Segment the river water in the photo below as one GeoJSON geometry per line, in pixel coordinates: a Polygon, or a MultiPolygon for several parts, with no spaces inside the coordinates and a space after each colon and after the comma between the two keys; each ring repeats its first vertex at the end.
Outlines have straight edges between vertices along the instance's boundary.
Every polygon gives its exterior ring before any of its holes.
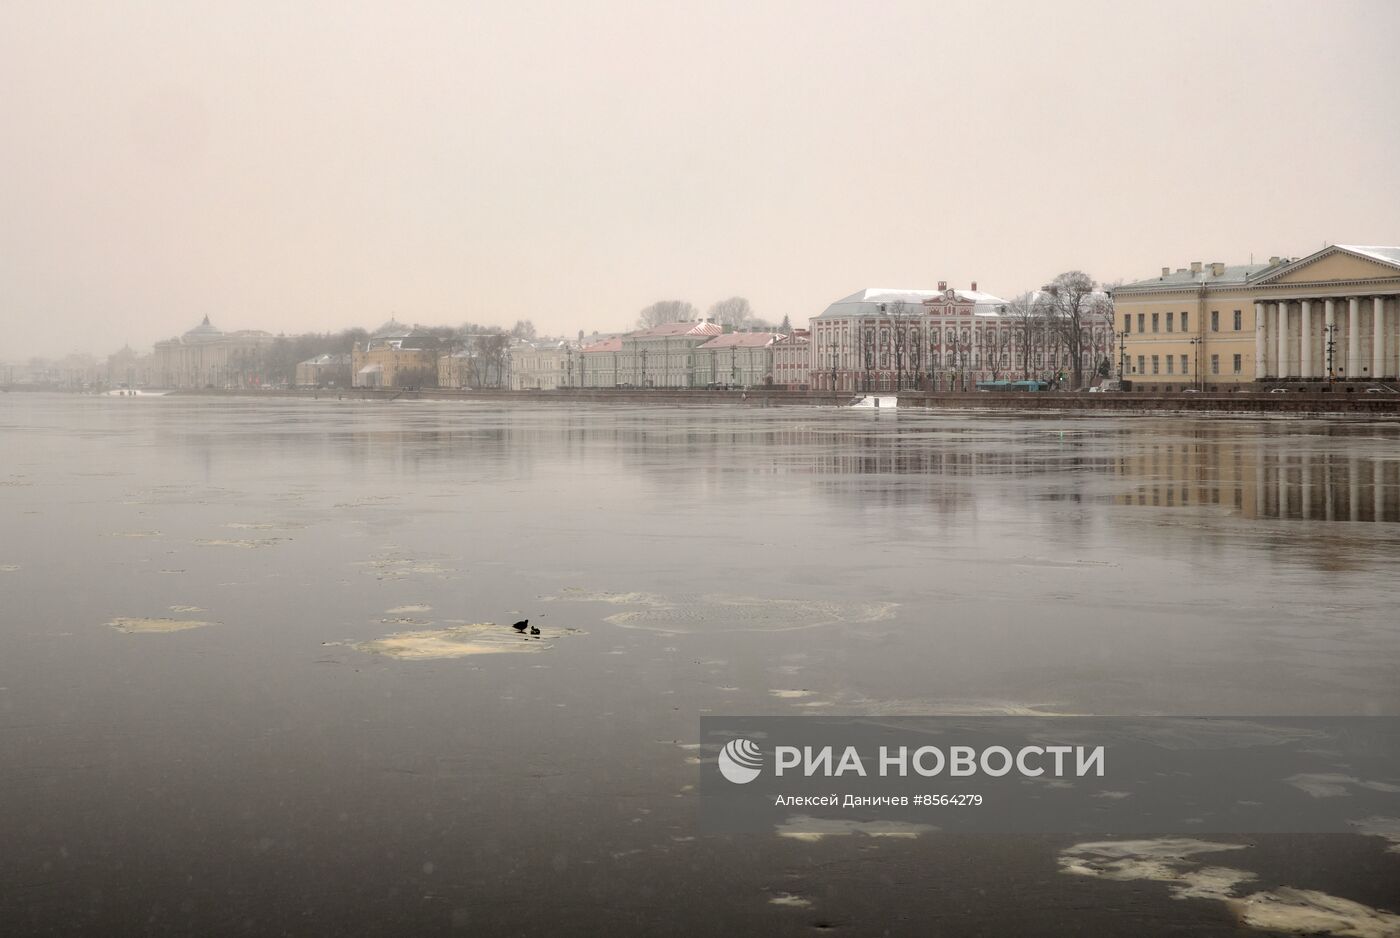
{"type": "Polygon", "coordinates": [[[1348,420],[952,415],[801,408],[672,407],[179,397],[123,399],[12,393],[0,397],[0,930],[7,933],[312,934],[808,933],[881,934],[1262,934],[1308,921],[1333,934],[1387,935],[1400,926],[1400,857],[1393,835],[1211,837],[1251,882],[1234,894],[1268,892],[1273,919],[1218,896],[1181,894],[1202,850],[1140,843],[1132,870],[1076,874],[1074,837],[704,835],[695,825],[701,715],[1006,713],[1400,715],[1400,424],[1348,420]],[[516,637],[508,623],[528,617],[541,636],[516,637]]]}

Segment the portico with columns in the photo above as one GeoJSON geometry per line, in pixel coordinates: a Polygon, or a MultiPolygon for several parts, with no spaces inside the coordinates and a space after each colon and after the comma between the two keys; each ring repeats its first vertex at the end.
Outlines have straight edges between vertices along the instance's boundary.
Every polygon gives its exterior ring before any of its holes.
{"type": "Polygon", "coordinates": [[[1263,366],[1257,369],[1256,380],[1284,380],[1393,381],[1400,377],[1400,247],[1336,245],[1261,273],[1252,283],[1255,303],[1255,358],[1263,366]]]}
{"type": "Polygon", "coordinates": [[[1120,370],[1136,389],[1167,391],[1175,389],[1224,390],[1262,383],[1338,381],[1352,384],[1400,382],[1400,246],[1331,245],[1303,258],[1273,257],[1265,264],[1236,265],[1191,263],[1190,268],[1163,268],[1161,276],[1115,287],[1116,327],[1121,343],[1120,370]]]}

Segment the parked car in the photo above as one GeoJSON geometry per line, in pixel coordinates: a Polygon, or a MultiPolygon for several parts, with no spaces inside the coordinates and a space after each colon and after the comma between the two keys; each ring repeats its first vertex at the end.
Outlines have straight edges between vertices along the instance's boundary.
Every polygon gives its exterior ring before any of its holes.
{"type": "Polygon", "coordinates": [[[1276,394],[1287,393],[1289,392],[1289,389],[1283,388],[1274,388],[1270,389],[1270,393],[1276,394]]]}
{"type": "Polygon", "coordinates": [[[1200,389],[1196,388],[1187,388],[1183,389],[1182,393],[1192,393],[1190,394],[1202,393],[1200,389]]]}

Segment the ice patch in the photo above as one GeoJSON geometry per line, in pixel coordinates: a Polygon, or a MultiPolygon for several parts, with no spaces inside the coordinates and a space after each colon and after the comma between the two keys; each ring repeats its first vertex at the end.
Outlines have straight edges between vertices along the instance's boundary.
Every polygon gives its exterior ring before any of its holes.
{"type": "Polygon", "coordinates": [[[782,699],[797,699],[812,696],[813,692],[805,689],[770,689],[769,695],[782,699]]]}
{"type": "Polygon", "coordinates": [[[1360,834],[1384,838],[1392,843],[1387,852],[1400,853],[1400,818],[1383,816],[1372,816],[1358,820],[1348,821],[1360,834]]]}
{"type": "Polygon", "coordinates": [[[832,602],[816,600],[782,599],[714,594],[668,597],[647,593],[613,593],[588,591],[579,589],[545,599],[596,602],[642,607],[608,616],[606,621],[622,627],[671,634],[702,632],[761,632],[798,630],[843,623],[868,623],[891,619],[899,605],[889,602],[832,602]]]}
{"type": "Polygon", "coordinates": [[[1212,899],[1225,903],[1246,926],[1279,932],[1373,938],[1400,935],[1400,916],[1317,891],[1285,886],[1240,897],[1232,895],[1240,885],[1258,878],[1252,873],[1237,869],[1199,865],[1196,855],[1244,849],[1244,845],[1207,842],[1186,838],[1166,838],[1155,840],[1093,842],[1074,845],[1061,853],[1058,861],[1062,872],[1117,881],[1147,880],[1167,883],[1173,897],[1181,899],[1212,899]]]}
{"type": "Polygon", "coordinates": [[[872,837],[913,838],[939,829],[931,825],[889,820],[862,821],[843,819],[821,818],[800,815],[787,818],[782,824],[777,825],[775,829],[778,836],[808,842],[817,842],[826,837],[837,836],[863,835],[872,837]]]}
{"type": "Polygon", "coordinates": [[[386,615],[392,615],[416,613],[428,612],[432,611],[433,606],[426,604],[410,604],[396,607],[386,610],[386,615]]]}
{"type": "Polygon", "coordinates": [[[168,633],[205,627],[213,623],[204,621],[163,618],[118,617],[107,623],[109,627],[120,632],[131,634],[146,633],[168,633]]]}
{"type": "MultiPolygon", "coordinates": [[[[523,637],[508,626],[491,623],[473,623],[442,629],[413,631],[394,633],[380,639],[354,644],[354,648],[362,652],[407,660],[451,659],[476,655],[510,653],[536,653],[553,648],[552,643],[536,638],[523,637]]],[[[554,634],[578,634],[578,630],[566,629],[554,634]]]]}
{"type": "Polygon", "coordinates": [[[0,564],[0,572],[17,572],[22,568],[17,564],[10,564],[0,564]]]}
{"type": "Polygon", "coordinates": [[[812,905],[811,901],[805,898],[788,893],[782,893],[769,899],[769,904],[786,907],[799,908],[806,908],[812,905]]]}
{"type": "Polygon", "coordinates": [[[1281,887],[1275,890],[1253,894],[1244,898],[1230,901],[1230,907],[1239,917],[1241,922],[1255,928],[1299,934],[1324,934],[1357,938],[1394,938],[1400,934],[1400,916],[1375,909],[1360,903],[1312,890],[1281,887]]]}
{"type": "Polygon", "coordinates": [[[207,610],[194,605],[172,605],[167,608],[172,612],[183,613],[201,613],[207,610]]]}
{"type": "Polygon", "coordinates": [[[1348,785],[1386,793],[1400,793],[1400,787],[1382,782],[1370,781],[1335,773],[1323,773],[1311,774],[1305,773],[1291,776],[1283,781],[1316,798],[1349,797],[1348,785]]]}
{"type": "Polygon", "coordinates": [[[243,549],[257,549],[269,547],[288,539],[286,538],[265,538],[261,539],[196,539],[193,543],[199,546],[233,547],[243,549]]]}

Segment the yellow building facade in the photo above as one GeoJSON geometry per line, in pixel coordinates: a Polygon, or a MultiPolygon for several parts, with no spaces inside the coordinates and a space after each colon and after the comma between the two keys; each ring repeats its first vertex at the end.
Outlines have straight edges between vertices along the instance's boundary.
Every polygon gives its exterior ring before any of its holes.
{"type": "Polygon", "coordinates": [[[1160,276],[1113,289],[1122,373],[1139,389],[1199,387],[1214,391],[1257,382],[1394,381],[1400,374],[1400,247],[1333,245],[1301,259],[1273,258],[1265,265],[1196,264],[1174,271],[1164,267],[1160,276]]]}

